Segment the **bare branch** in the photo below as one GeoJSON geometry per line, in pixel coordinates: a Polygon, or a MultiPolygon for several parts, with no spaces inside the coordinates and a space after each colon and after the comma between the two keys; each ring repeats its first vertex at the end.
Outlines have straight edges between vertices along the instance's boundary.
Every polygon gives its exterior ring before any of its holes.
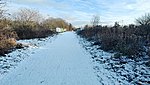
{"type": "Polygon", "coordinates": [[[91,23],[93,26],[97,26],[99,24],[100,18],[98,15],[93,15],[91,22],[91,23]]]}
{"type": "Polygon", "coordinates": [[[136,23],[140,25],[150,25],[150,13],[148,13],[143,16],[137,19],[136,18],[136,23]]]}
{"type": "Polygon", "coordinates": [[[37,10],[31,9],[23,8],[21,9],[17,12],[12,15],[12,18],[17,21],[28,22],[32,21],[37,22],[41,21],[42,17],[42,16],[37,10]]]}
{"type": "Polygon", "coordinates": [[[5,15],[6,10],[4,10],[4,8],[6,5],[6,0],[0,0],[0,19],[4,18],[4,13],[5,15]]]}

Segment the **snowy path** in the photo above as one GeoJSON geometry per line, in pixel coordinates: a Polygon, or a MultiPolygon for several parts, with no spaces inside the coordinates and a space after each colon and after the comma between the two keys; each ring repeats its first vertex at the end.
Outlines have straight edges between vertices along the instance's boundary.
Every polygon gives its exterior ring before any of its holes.
{"type": "Polygon", "coordinates": [[[80,46],[79,41],[76,36],[73,32],[66,32],[57,36],[56,40],[51,43],[48,43],[44,46],[39,48],[36,53],[31,56],[33,57],[30,57],[21,62],[16,69],[13,70],[9,73],[2,79],[0,81],[0,85],[100,85],[99,81],[97,79],[96,74],[94,74],[94,71],[91,64],[90,57],[89,58],[90,55],[80,46]]]}

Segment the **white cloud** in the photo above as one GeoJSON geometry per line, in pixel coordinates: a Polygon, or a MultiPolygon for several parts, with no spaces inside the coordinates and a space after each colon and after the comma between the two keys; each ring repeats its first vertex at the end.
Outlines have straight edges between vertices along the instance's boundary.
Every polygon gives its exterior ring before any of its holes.
{"type": "Polygon", "coordinates": [[[129,4],[128,3],[127,8],[132,9],[138,11],[149,11],[150,7],[150,0],[136,0],[136,3],[129,4]]]}
{"type": "Polygon", "coordinates": [[[122,21],[123,20],[125,25],[126,24],[134,23],[135,19],[136,18],[137,18],[144,14],[145,13],[150,12],[150,5],[149,7],[150,3],[150,0],[113,0],[115,1],[111,0],[97,0],[98,4],[102,6],[103,6],[103,8],[107,9],[101,13],[101,17],[104,22],[107,22],[107,20],[110,25],[111,24],[113,23],[109,23],[109,22],[122,21]]]}
{"type": "Polygon", "coordinates": [[[104,23],[112,24],[116,21],[120,21],[124,20],[124,24],[126,24],[133,23],[135,19],[139,17],[145,13],[150,12],[150,0],[12,0],[14,3],[13,8],[14,8],[25,7],[37,8],[39,10],[45,15],[49,14],[52,17],[59,17],[65,19],[69,22],[74,23],[72,24],[78,26],[82,25],[89,24],[90,21],[92,17],[92,15],[99,14],[101,19],[101,22],[106,22],[104,23]]]}
{"type": "MultiPolygon", "coordinates": [[[[23,3],[36,3],[45,2],[47,0],[19,0],[16,2],[23,3]]],[[[13,0],[15,1],[17,0],[13,0]]]]}

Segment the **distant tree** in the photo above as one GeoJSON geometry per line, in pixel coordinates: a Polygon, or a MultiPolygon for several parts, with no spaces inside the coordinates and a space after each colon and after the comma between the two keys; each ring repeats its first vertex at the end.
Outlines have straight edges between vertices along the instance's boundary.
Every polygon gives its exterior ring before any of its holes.
{"type": "Polygon", "coordinates": [[[140,17],[137,19],[136,18],[136,23],[139,25],[150,25],[150,13],[145,14],[144,16],[140,17]]]}
{"type": "Polygon", "coordinates": [[[42,20],[42,16],[39,12],[39,11],[33,9],[23,8],[21,9],[15,13],[14,13],[12,17],[15,21],[26,22],[40,22],[42,20]]]}
{"type": "Polygon", "coordinates": [[[90,26],[86,25],[84,27],[85,29],[89,27],[90,26]]]}
{"type": "Polygon", "coordinates": [[[9,23],[10,20],[7,20],[8,16],[7,18],[6,15],[9,14],[5,12],[7,11],[5,7],[6,7],[7,1],[8,0],[0,0],[0,29],[3,28],[7,27],[9,23]]]}
{"type": "Polygon", "coordinates": [[[119,27],[119,25],[120,27],[119,22],[115,22],[114,27],[119,27]]]}
{"type": "Polygon", "coordinates": [[[42,23],[45,28],[54,29],[58,27],[60,28],[64,28],[65,29],[70,30],[70,29],[72,25],[70,23],[70,27],[69,25],[66,21],[60,18],[53,18],[51,17],[43,21],[43,23],[42,23]]]}
{"type": "Polygon", "coordinates": [[[142,16],[137,19],[136,18],[136,22],[139,26],[138,25],[138,29],[136,33],[137,34],[143,36],[145,36],[148,42],[150,39],[150,13],[148,13],[142,16]]]}
{"type": "Polygon", "coordinates": [[[71,23],[69,23],[69,31],[72,31],[73,28],[71,23]]]}
{"type": "Polygon", "coordinates": [[[100,18],[98,15],[93,15],[91,22],[91,23],[93,26],[97,26],[99,24],[100,18]]]}
{"type": "Polygon", "coordinates": [[[52,19],[54,18],[51,17],[47,19],[45,19],[42,23],[43,27],[46,28],[53,29],[54,27],[52,19]]]}

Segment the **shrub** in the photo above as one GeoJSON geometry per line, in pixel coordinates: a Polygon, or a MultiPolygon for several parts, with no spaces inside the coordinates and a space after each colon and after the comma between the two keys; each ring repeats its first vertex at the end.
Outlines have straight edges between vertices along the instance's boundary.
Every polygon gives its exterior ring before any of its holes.
{"type": "Polygon", "coordinates": [[[76,34],[78,34],[85,38],[89,40],[91,40],[95,42],[97,44],[98,41],[99,43],[99,44],[103,50],[108,51],[113,51],[111,50],[122,53],[122,55],[134,56],[138,56],[142,51],[143,53],[143,50],[141,50],[143,46],[148,45],[147,41],[149,41],[150,36],[147,35],[150,35],[150,33],[147,32],[147,30],[142,29],[143,31],[140,30],[145,26],[138,26],[132,25],[121,27],[120,26],[115,24],[113,27],[104,26],[100,26],[92,27],[91,28],[86,26],[86,28],[82,30],[78,31],[78,33],[76,34]]]}
{"type": "Polygon", "coordinates": [[[17,36],[15,32],[13,30],[9,29],[0,29],[0,55],[4,55],[4,54],[9,52],[10,50],[16,46],[16,40],[17,36]]]}
{"type": "Polygon", "coordinates": [[[54,32],[47,28],[45,28],[39,24],[34,22],[26,22],[22,23],[15,21],[13,22],[13,26],[12,26],[15,31],[17,34],[20,40],[21,39],[25,39],[40,38],[46,37],[53,34],[54,34],[54,32]]]}

